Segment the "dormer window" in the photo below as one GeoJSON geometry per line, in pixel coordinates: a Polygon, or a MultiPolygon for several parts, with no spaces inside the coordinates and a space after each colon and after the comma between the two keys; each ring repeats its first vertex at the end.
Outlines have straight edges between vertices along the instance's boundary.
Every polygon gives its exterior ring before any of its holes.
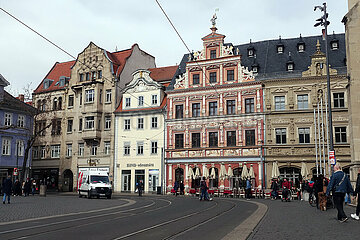
{"type": "Polygon", "coordinates": [[[331,41],[330,45],[331,43],[331,50],[338,50],[339,46],[339,44],[337,40],[333,41],[331,41]]]}
{"type": "Polygon", "coordinates": [[[248,57],[253,57],[254,55],[254,50],[255,49],[251,48],[249,49],[248,50],[248,57]]]}
{"type": "Polygon", "coordinates": [[[304,52],[305,50],[305,44],[303,43],[299,43],[298,46],[298,52],[304,52]]]}
{"type": "Polygon", "coordinates": [[[253,73],[258,73],[258,66],[252,66],[252,69],[253,73]]]}
{"type": "Polygon", "coordinates": [[[210,53],[210,59],[215,59],[216,57],[216,50],[211,50],[210,53]]]}
{"type": "Polygon", "coordinates": [[[284,46],[282,45],[278,45],[277,48],[277,53],[279,54],[284,52],[284,46]]]}
{"type": "Polygon", "coordinates": [[[291,72],[292,71],[294,70],[294,63],[290,63],[292,62],[288,63],[287,64],[287,71],[291,72]]]}
{"type": "Polygon", "coordinates": [[[52,83],[53,81],[54,80],[46,79],[45,79],[43,84],[43,88],[46,89],[48,89],[52,83]]]}
{"type": "Polygon", "coordinates": [[[131,105],[131,99],[129,98],[125,98],[125,107],[130,107],[131,105]]]}

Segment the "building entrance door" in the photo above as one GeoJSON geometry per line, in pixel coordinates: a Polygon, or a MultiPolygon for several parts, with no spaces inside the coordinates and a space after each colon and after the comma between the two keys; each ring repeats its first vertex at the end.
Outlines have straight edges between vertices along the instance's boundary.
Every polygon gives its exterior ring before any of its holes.
{"type": "Polygon", "coordinates": [[[149,170],[149,188],[148,192],[149,191],[155,192],[156,191],[156,187],[159,186],[159,170],[157,169],[151,169],[153,170],[149,170]]]}
{"type": "Polygon", "coordinates": [[[121,191],[126,192],[130,192],[131,190],[131,171],[129,170],[123,170],[122,173],[122,187],[121,191]]]}

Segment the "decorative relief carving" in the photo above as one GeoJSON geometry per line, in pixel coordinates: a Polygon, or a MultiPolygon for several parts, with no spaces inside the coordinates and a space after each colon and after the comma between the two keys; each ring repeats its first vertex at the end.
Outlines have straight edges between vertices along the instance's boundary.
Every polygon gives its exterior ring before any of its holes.
{"type": "Polygon", "coordinates": [[[252,127],[256,126],[257,122],[256,120],[252,119],[248,119],[243,122],[243,127],[252,127]]]}
{"type": "Polygon", "coordinates": [[[205,53],[204,48],[203,50],[194,52],[193,55],[193,59],[194,61],[201,60],[205,59],[205,53]]]}
{"type": "Polygon", "coordinates": [[[180,75],[176,78],[176,82],[174,86],[175,89],[184,88],[185,86],[185,73],[184,73],[180,75]]]}
{"type": "Polygon", "coordinates": [[[256,94],[256,90],[254,89],[250,89],[248,90],[244,90],[242,91],[242,95],[245,95],[243,96],[248,95],[255,95],[256,94]]]}
{"type": "Polygon", "coordinates": [[[249,71],[247,67],[241,66],[239,74],[240,83],[241,81],[245,81],[254,80],[255,78],[253,71],[249,71]]]}
{"type": "Polygon", "coordinates": [[[218,99],[219,98],[219,94],[213,94],[206,96],[206,99],[218,99]]]}
{"type": "Polygon", "coordinates": [[[243,149],[242,154],[244,156],[258,155],[257,154],[257,149],[243,149]]]}
{"type": "Polygon", "coordinates": [[[207,70],[216,69],[220,68],[220,66],[218,65],[211,65],[206,67],[207,70]]]}
{"type": "Polygon", "coordinates": [[[224,156],[239,156],[240,152],[239,149],[225,149],[224,152],[224,156]]]}
{"type": "Polygon", "coordinates": [[[221,156],[221,151],[219,150],[206,150],[206,156],[210,156],[208,157],[215,156],[221,156]]]}
{"type": "Polygon", "coordinates": [[[342,116],[337,116],[333,118],[333,121],[336,122],[345,122],[349,121],[348,117],[342,116]]]}
{"type": "Polygon", "coordinates": [[[186,97],[174,97],[173,100],[173,102],[184,102],[186,99],[186,97]]]}
{"type": "Polygon", "coordinates": [[[233,46],[231,45],[227,46],[222,46],[222,56],[232,56],[233,54],[233,46]]]}
{"type": "Polygon", "coordinates": [[[188,72],[189,71],[191,72],[196,71],[201,71],[202,69],[200,67],[196,66],[194,67],[189,68],[188,72]]]}
{"type": "Polygon", "coordinates": [[[200,150],[198,151],[189,151],[189,157],[201,157],[202,155],[202,151],[200,150]]]}
{"type": "Polygon", "coordinates": [[[172,157],[175,158],[181,158],[186,157],[186,151],[181,151],[179,152],[172,152],[172,157]]]}

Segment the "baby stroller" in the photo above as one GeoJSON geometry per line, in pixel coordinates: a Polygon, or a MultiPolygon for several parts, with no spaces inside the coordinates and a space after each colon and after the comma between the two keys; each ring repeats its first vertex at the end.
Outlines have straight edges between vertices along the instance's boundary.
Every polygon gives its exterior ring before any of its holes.
{"type": "Polygon", "coordinates": [[[281,201],[290,202],[290,198],[291,194],[290,195],[290,190],[286,188],[283,188],[282,193],[281,201]]]}

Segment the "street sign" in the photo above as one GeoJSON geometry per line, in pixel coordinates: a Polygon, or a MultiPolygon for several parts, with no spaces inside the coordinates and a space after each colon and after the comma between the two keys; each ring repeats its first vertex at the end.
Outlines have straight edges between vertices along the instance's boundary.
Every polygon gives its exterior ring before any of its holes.
{"type": "Polygon", "coordinates": [[[16,168],[14,168],[13,173],[14,176],[17,176],[18,174],[18,169],[16,168]]]}
{"type": "Polygon", "coordinates": [[[329,163],[333,165],[335,165],[336,164],[335,151],[329,151],[329,163]]]}

